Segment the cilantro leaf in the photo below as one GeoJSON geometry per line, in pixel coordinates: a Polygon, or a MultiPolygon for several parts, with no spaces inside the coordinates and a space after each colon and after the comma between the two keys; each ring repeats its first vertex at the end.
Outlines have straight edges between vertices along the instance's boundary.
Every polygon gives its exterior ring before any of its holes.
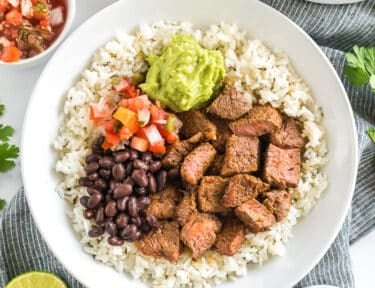
{"type": "Polygon", "coordinates": [[[0,124],[0,141],[7,142],[8,142],[10,137],[13,136],[14,132],[14,130],[11,126],[7,126],[0,124]]]}
{"type": "Polygon", "coordinates": [[[375,144],[375,128],[369,128],[366,132],[367,134],[375,144]]]}
{"type": "Polygon", "coordinates": [[[4,209],[6,205],[6,201],[5,200],[0,198],[0,211],[4,209]]]}
{"type": "Polygon", "coordinates": [[[347,79],[355,86],[361,86],[365,84],[369,83],[371,88],[375,93],[375,47],[363,47],[353,46],[353,52],[346,53],[346,58],[347,64],[344,69],[344,73],[347,79]]]}
{"type": "Polygon", "coordinates": [[[14,161],[19,155],[19,149],[18,147],[14,145],[10,145],[7,143],[3,143],[1,144],[0,145],[0,172],[5,172],[15,167],[15,163],[14,161]]]}
{"type": "Polygon", "coordinates": [[[0,104],[0,116],[2,116],[5,109],[5,106],[2,104],[0,104]]]}

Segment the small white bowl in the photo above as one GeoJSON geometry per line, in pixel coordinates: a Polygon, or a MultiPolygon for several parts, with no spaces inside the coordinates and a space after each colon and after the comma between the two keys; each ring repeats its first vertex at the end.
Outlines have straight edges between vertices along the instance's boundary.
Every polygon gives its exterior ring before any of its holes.
{"type": "Polygon", "coordinates": [[[51,46],[49,46],[46,50],[39,54],[33,57],[25,59],[21,59],[17,62],[13,62],[11,63],[0,61],[0,70],[13,69],[23,69],[31,67],[46,61],[52,53],[62,42],[67,35],[73,23],[74,18],[76,11],[76,0],[65,0],[66,4],[66,12],[67,10],[66,20],[63,29],[58,37],[54,41],[51,46]]]}

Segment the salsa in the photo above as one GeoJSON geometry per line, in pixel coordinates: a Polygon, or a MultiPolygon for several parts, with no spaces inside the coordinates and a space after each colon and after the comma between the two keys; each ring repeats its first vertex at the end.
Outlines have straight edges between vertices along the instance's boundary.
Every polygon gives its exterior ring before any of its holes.
{"type": "Polygon", "coordinates": [[[20,60],[32,57],[39,54],[47,49],[54,41],[58,36],[62,30],[66,19],[66,4],[64,0],[0,0],[0,60],[4,62],[16,62],[20,60]]]}

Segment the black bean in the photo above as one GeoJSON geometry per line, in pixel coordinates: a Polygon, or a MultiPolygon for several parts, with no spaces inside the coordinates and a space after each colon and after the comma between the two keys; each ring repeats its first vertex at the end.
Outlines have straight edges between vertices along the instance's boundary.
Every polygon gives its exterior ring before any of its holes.
{"type": "Polygon", "coordinates": [[[133,162],[128,162],[126,165],[125,170],[126,168],[126,175],[131,175],[131,174],[133,170],[133,162]]]}
{"type": "Polygon", "coordinates": [[[108,202],[105,207],[105,215],[109,217],[114,217],[117,213],[116,201],[112,200],[108,202]]]}
{"type": "Polygon", "coordinates": [[[112,200],[112,195],[110,194],[106,194],[105,197],[105,202],[108,202],[112,200]]]}
{"type": "Polygon", "coordinates": [[[134,235],[134,236],[127,240],[131,242],[139,240],[142,236],[142,233],[139,231],[137,231],[134,235]]]}
{"type": "Polygon", "coordinates": [[[104,143],[105,138],[102,134],[102,136],[98,137],[95,142],[95,144],[96,144],[100,146],[104,143]]]}
{"type": "Polygon", "coordinates": [[[140,227],[142,225],[142,221],[140,217],[139,216],[137,217],[132,217],[130,218],[130,222],[138,227],[140,227]]]}
{"type": "Polygon", "coordinates": [[[138,170],[134,170],[131,175],[132,175],[132,179],[140,186],[143,187],[147,187],[148,183],[148,179],[147,175],[144,170],[140,169],[136,169],[138,170]]]}
{"type": "Polygon", "coordinates": [[[119,184],[114,190],[114,198],[117,199],[124,198],[122,197],[128,196],[132,193],[133,189],[133,187],[129,184],[119,184]]]}
{"type": "Polygon", "coordinates": [[[147,190],[143,187],[138,187],[134,188],[135,191],[138,196],[143,196],[147,194],[147,190]]]}
{"type": "Polygon", "coordinates": [[[133,162],[133,168],[136,169],[141,169],[146,171],[150,168],[149,167],[146,162],[143,161],[139,159],[135,159],[133,162]]]}
{"type": "Polygon", "coordinates": [[[134,197],[130,197],[128,203],[128,209],[129,215],[133,217],[137,217],[138,215],[139,208],[138,206],[138,202],[136,198],[134,197]]]}
{"type": "Polygon", "coordinates": [[[148,184],[148,188],[150,192],[151,193],[156,193],[157,191],[157,183],[155,178],[151,173],[148,177],[149,182],[148,184]]]}
{"type": "Polygon", "coordinates": [[[105,231],[101,228],[97,226],[93,226],[89,231],[88,234],[90,237],[95,238],[101,236],[104,232],[105,231]]]}
{"type": "Polygon", "coordinates": [[[104,223],[105,222],[104,209],[105,208],[101,207],[96,211],[95,222],[100,225],[104,223]]]}
{"type": "Polygon", "coordinates": [[[146,152],[142,153],[141,159],[147,163],[150,163],[152,160],[152,154],[149,152],[146,152]]]}
{"type": "Polygon", "coordinates": [[[136,185],[135,184],[132,178],[130,177],[132,176],[128,176],[123,182],[123,184],[128,184],[132,186],[136,185]]]}
{"type": "Polygon", "coordinates": [[[157,172],[158,171],[162,168],[162,165],[160,161],[153,161],[155,162],[151,162],[149,165],[149,171],[153,173],[157,172]]]}
{"type": "Polygon", "coordinates": [[[112,166],[113,162],[113,161],[112,157],[108,156],[107,156],[100,158],[98,162],[100,166],[100,167],[108,169],[112,166]]]}
{"type": "Polygon", "coordinates": [[[91,196],[88,200],[87,204],[87,208],[92,209],[97,208],[100,203],[103,199],[103,196],[100,194],[95,194],[91,196]]]}
{"type": "Polygon", "coordinates": [[[159,192],[163,190],[165,188],[167,180],[167,172],[165,170],[161,170],[157,173],[156,177],[157,185],[157,191],[159,192]]]}
{"type": "Polygon", "coordinates": [[[87,174],[90,174],[96,172],[99,168],[99,164],[97,162],[93,162],[91,163],[87,165],[86,164],[85,170],[87,174]]]}
{"type": "Polygon", "coordinates": [[[111,170],[107,169],[100,169],[99,172],[100,176],[107,180],[111,178],[111,170]]]}
{"type": "Polygon", "coordinates": [[[82,177],[80,178],[79,179],[79,185],[83,187],[91,187],[93,186],[93,182],[91,181],[86,177],[82,177]]]}
{"type": "Polygon", "coordinates": [[[138,206],[139,210],[143,210],[147,208],[150,205],[151,201],[149,197],[143,196],[138,198],[138,206]]]}
{"type": "Polygon", "coordinates": [[[121,181],[125,178],[126,174],[126,172],[124,166],[121,164],[115,164],[112,169],[112,174],[115,180],[121,181]]]}
{"type": "Polygon", "coordinates": [[[90,220],[88,219],[92,219],[94,216],[94,212],[92,210],[88,209],[86,209],[83,213],[84,218],[90,220]]]}
{"type": "Polygon", "coordinates": [[[87,188],[87,190],[88,194],[92,196],[92,195],[96,194],[100,194],[100,191],[92,187],[91,187],[87,188]]]}
{"type": "Polygon", "coordinates": [[[95,172],[93,173],[88,175],[88,179],[91,181],[94,181],[98,179],[99,178],[99,174],[95,172]]]}
{"type": "Polygon", "coordinates": [[[138,158],[139,157],[139,153],[135,150],[131,149],[129,152],[130,156],[129,158],[130,160],[134,160],[138,158]]]}
{"type": "Polygon", "coordinates": [[[170,180],[172,180],[178,178],[180,174],[180,172],[178,168],[170,168],[172,169],[168,170],[167,175],[170,180]]]}
{"type": "Polygon", "coordinates": [[[115,220],[115,222],[118,228],[120,229],[124,228],[128,225],[129,219],[129,218],[125,213],[121,213],[119,214],[118,214],[115,220]]]}
{"type": "Polygon", "coordinates": [[[114,190],[117,186],[121,184],[121,183],[118,182],[113,179],[111,179],[109,183],[109,189],[113,191],[114,191],[114,190]]]}
{"type": "Polygon", "coordinates": [[[96,144],[95,142],[92,146],[92,152],[99,155],[102,155],[104,151],[102,147],[101,146],[101,145],[96,144]]]}
{"type": "Polygon", "coordinates": [[[111,236],[116,236],[117,234],[117,227],[115,223],[110,221],[108,222],[106,222],[105,227],[106,232],[111,236]]]}
{"type": "Polygon", "coordinates": [[[162,160],[164,156],[164,154],[154,153],[153,154],[153,159],[160,160],[162,160]]]}
{"type": "Polygon", "coordinates": [[[119,246],[123,245],[124,241],[124,240],[116,236],[112,236],[114,237],[109,237],[108,239],[108,243],[113,246],[119,246]]]}
{"type": "Polygon", "coordinates": [[[100,155],[96,154],[91,154],[87,156],[86,159],[86,164],[89,164],[93,162],[97,162],[100,158],[100,155]]]}
{"type": "Polygon", "coordinates": [[[137,227],[133,224],[130,224],[124,228],[120,233],[121,238],[125,240],[127,240],[131,238],[135,235],[137,231],[137,227]]]}
{"type": "Polygon", "coordinates": [[[127,202],[128,204],[129,197],[124,197],[122,198],[117,200],[117,209],[120,211],[125,211],[127,207],[127,202]]]}
{"type": "Polygon", "coordinates": [[[91,198],[88,196],[84,196],[80,198],[80,203],[83,207],[87,208],[89,206],[87,206],[88,204],[88,200],[91,198]]]}
{"type": "Polygon", "coordinates": [[[147,224],[152,228],[157,228],[159,227],[159,223],[157,219],[154,215],[150,214],[147,214],[146,217],[147,224]]]}
{"type": "Polygon", "coordinates": [[[115,153],[114,154],[114,161],[118,163],[122,163],[129,159],[130,155],[131,154],[127,151],[120,151],[115,153]]]}
{"type": "Polygon", "coordinates": [[[95,188],[102,191],[108,188],[108,186],[105,180],[101,178],[100,178],[96,180],[95,179],[94,186],[95,188]]]}
{"type": "Polygon", "coordinates": [[[140,226],[140,230],[145,233],[147,233],[151,231],[151,228],[148,224],[144,223],[140,226]]]}

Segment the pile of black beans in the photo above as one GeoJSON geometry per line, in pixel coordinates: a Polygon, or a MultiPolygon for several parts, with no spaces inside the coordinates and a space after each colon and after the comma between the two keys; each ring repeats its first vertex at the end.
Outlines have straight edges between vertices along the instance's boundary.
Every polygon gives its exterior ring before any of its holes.
{"type": "Polygon", "coordinates": [[[158,227],[159,227],[159,222],[154,216],[145,212],[151,201],[149,195],[163,190],[166,186],[168,175],[173,178],[178,171],[167,171],[162,168],[161,160],[162,155],[146,152],[139,152],[128,147],[114,152],[110,150],[104,150],[101,148],[104,138],[99,136],[92,146],[92,153],[86,157],[86,164],[85,169],[87,176],[79,179],[79,185],[87,188],[88,196],[84,196],[80,198],[80,203],[85,209],[83,213],[84,217],[91,220],[95,223],[89,232],[89,237],[98,237],[102,235],[106,232],[111,236],[108,239],[109,244],[116,246],[121,245],[126,241],[134,241],[138,240],[145,234],[158,227]]]}

